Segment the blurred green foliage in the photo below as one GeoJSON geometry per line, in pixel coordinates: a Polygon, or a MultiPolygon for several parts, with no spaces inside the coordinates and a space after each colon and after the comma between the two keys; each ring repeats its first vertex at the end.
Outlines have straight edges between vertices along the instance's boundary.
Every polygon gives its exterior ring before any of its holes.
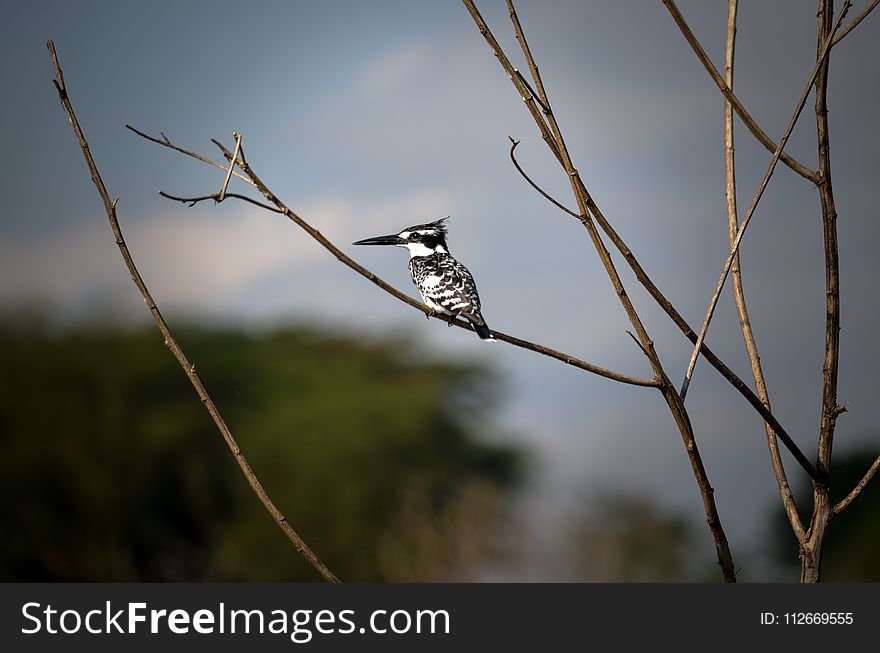
{"type": "MultiPolygon", "coordinates": [[[[320,579],[293,548],[252,493],[212,422],[155,329],[81,328],[54,333],[41,324],[7,320],[1,328],[3,348],[0,382],[0,440],[5,457],[0,483],[4,504],[4,535],[0,540],[0,579],[8,581],[207,580],[287,581],[320,579]]],[[[350,581],[435,580],[459,577],[490,555],[492,530],[503,521],[503,500],[518,478],[522,453],[480,437],[498,392],[499,377],[474,364],[429,362],[415,355],[415,346],[365,341],[304,328],[288,328],[259,333],[183,328],[176,333],[265,488],[296,529],[336,574],[350,581]]]]}
{"type": "Polygon", "coordinates": [[[685,516],[666,510],[646,495],[606,492],[585,500],[586,509],[580,519],[575,522],[573,541],[575,548],[574,560],[578,577],[591,582],[677,582],[696,578],[693,561],[695,546],[691,525],[685,516]]]}
{"type": "MultiPolygon", "coordinates": [[[[880,582],[880,493],[880,477],[876,476],[863,492],[860,500],[854,503],[831,522],[827,528],[823,548],[821,578],[822,582],[880,582]]],[[[862,478],[877,456],[877,450],[868,448],[834,455],[831,469],[831,498],[835,504],[846,496],[862,478]]],[[[774,553],[778,561],[790,575],[790,580],[797,580],[800,568],[798,546],[787,519],[780,510],[773,513],[774,553]]],[[[801,513],[802,523],[808,525],[810,516],[807,510],[812,504],[811,488],[803,483],[796,488],[795,496],[801,513]]]]}

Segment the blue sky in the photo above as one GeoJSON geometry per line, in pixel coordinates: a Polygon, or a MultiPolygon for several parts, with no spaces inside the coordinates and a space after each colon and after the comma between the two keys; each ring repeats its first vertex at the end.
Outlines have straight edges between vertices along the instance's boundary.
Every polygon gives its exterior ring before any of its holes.
{"type": "MultiPolygon", "coordinates": [[[[648,367],[626,334],[629,326],[582,227],[538,198],[509,164],[507,136],[517,137],[521,162],[552,194],[573,206],[565,179],[547,152],[513,88],[459,2],[180,2],[24,2],[2,28],[5,148],[0,238],[0,306],[42,305],[67,322],[92,316],[142,322],[149,318],[123,267],[52,85],[45,40],[54,38],[76,110],[111,193],[118,196],[121,223],[144,276],[170,322],[197,319],[255,325],[302,319],[375,334],[412,333],[431,356],[456,355],[488,361],[509,375],[511,395],[501,414],[501,429],[528,441],[538,455],[538,475],[528,504],[559,533],[566,514],[593,490],[643,491],[701,521],[701,503],[674,425],[657,393],[611,383],[502,344],[486,346],[470,334],[426,319],[347,270],[289,222],[244,203],[188,208],[158,198],[157,190],[196,196],[217,190],[223,174],[139,139],[122,127],[126,122],[212,156],[211,136],[230,143],[232,130],[241,130],[250,163],[280,198],[356,259],[398,287],[412,293],[403,252],[352,248],[351,241],[452,214],[450,246],[476,275],[489,325],[620,371],[648,375],[648,367]]],[[[577,166],[599,205],[657,282],[691,323],[700,322],[726,253],[720,95],[658,2],[521,2],[519,12],[577,166]]],[[[840,399],[852,403],[839,425],[839,451],[879,437],[876,403],[878,235],[875,189],[879,165],[876,70],[879,19],[872,15],[832,52],[830,111],[835,190],[840,218],[843,327],[840,399]]],[[[821,226],[815,189],[780,165],[742,245],[746,291],[776,413],[812,459],[818,424],[824,320],[821,226]]],[[[735,557],[761,561],[758,533],[777,497],[759,419],[709,367],[700,363],[687,401],[735,557]]],[[[810,2],[743,2],[740,9],[735,90],[771,138],[780,137],[815,58],[815,8],[810,2]]],[[[683,374],[690,347],[641,291],[621,261],[622,275],[673,379],[683,374]]],[[[679,6],[719,69],[723,63],[726,4],[689,1],[679,6]]],[[[750,379],[729,291],[724,293],[708,342],[742,377],[750,379]]],[[[739,203],[746,208],[770,157],[737,122],[739,203]]],[[[816,151],[811,99],[787,151],[815,168],[816,151]]],[[[477,3],[509,54],[522,65],[502,1],[477,3]]],[[[543,551],[562,546],[560,539],[535,543],[543,551]]],[[[535,569],[534,575],[565,575],[565,569],[535,569]]],[[[800,474],[788,458],[791,478],[800,474]]]]}

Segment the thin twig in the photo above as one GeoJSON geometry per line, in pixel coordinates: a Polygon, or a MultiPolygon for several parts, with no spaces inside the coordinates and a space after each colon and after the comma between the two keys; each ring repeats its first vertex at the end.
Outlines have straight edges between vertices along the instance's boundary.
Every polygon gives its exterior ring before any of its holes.
{"type": "MultiPolygon", "coordinates": [[[[662,0],[685,38],[717,86],[752,133],[757,139],[768,151],[773,152],[776,145],[751,116],[723,79],[688,26],[673,0],[662,0]]],[[[813,183],[817,183],[819,179],[818,173],[808,168],[783,152],[780,158],[788,167],[813,183]]]]}
{"type": "Polygon", "coordinates": [[[166,344],[190,381],[199,397],[233,454],[241,470],[254,492],[298,551],[327,582],[338,582],[337,578],[311,550],[294,530],[266,493],[195,371],[195,365],[190,362],[172,335],[136,266],[125,242],[116,214],[116,201],[111,200],[91,153],[90,149],[73,110],[53,42],[49,40],[47,44],[50,54],[55,76],[53,81],[84,156],[93,181],[101,197],[120,252],[134,283],[143,297],[166,344]]]}
{"type": "MultiPolygon", "coordinates": [[[[258,203],[262,207],[284,215],[297,224],[341,262],[394,297],[431,317],[466,330],[473,330],[470,324],[435,312],[426,305],[405,294],[350,258],[312,226],[278,199],[255,175],[247,162],[239,157],[238,164],[252,182],[275,207],[268,207],[258,203]]],[[[557,350],[497,331],[491,331],[492,335],[498,340],[505,342],[514,346],[541,354],[608,379],[631,385],[645,387],[656,387],[659,383],[654,379],[632,376],[606,369],[557,350]]],[[[179,152],[183,151],[171,143],[143,135],[146,139],[179,152]]],[[[213,195],[194,198],[169,197],[178,201],[188,202],[212,199],[213,195]]],[[[211,139],[231,162],[233,154],[219,141],[211,139]]],[[[231,193],[226,197],[234,197],[231,193]]]]}
{"type": "Polygon", "coordinates": [[[550,109],[536,93],[527,80],[518,69],[514,69],[515,74],[520,81],[527,89],[534,98],[542,110],[545,115],[550,114],[550,109]]]}
{"type": "Polygon", "coordinates": [[[275,207],[243,195],[235,193],[226,193],[224,198],[220,198],[218,193],[208,195],[193,197],[181,197],[172,195],[162,191],[158,191],[159,195],[168,199],[181,202],[193,206],[199,202],[207,200],[213,200],[218,203],[223,201],[226,198],[234,198],[246,201],[263,209],[277,213],[281,213],[281,211],[275,207]]]}
{"type": "MultiPolygon", "coordinates": [[[[210,165],[225,171],[227,170],[227,166],[198,154],[192,151],[182,148],[171,142],[164,132],[161,132],[161,139],[149,135],[127,124],[126,123],[125,128],[146,139],[172,149],[210,165]]],[[[242,180],[252,185],[252,181],[240,173],[233,171],[233,175],[242,180]]]]}
{"type": "Polygon", "coordinates": [[[832,41],[832,47],[834,46],[845,37],[869,15],[880,3],[880,0],[872,0],[863,10],[860,14],[858,14],[849,24],[839,31],[832,41]]]}
{"type": "Polygon", "coordinates": [[[510,158],[513,164],[522,177],[541,195],[559,209],[580,221],[581,217],[580,215],[566,207],[547,193],[535,182],[527,175],[518,162],[514,154],[514,151],[521,141],[509,137],[511,143],[511,147],[509,153],[510,158]]]}
{"type": "MultiPolygon", "coordinates": [[[[757,393],[761,401],[769,411],[770,403],[756,341],[749,318],[742,279],[740,256],[737,252],[731,267],[731,282],[741,330],[757,393]]],[[[738,226],[736,195],[735,160],[732,105],[725,97],[724,112],[725,167],[728,236],[731,246],[734,241],[738,226]]],[[[785,511],[798,542],[803,542],[805,535],[796,504],[787,479],[776,436],[771,426],[765,420],[764,425],[771,463],[785,511]]],[[[728,11],[725,64],[725,83],[733,89],[736,27],[738,0],[729,0],[728,11]]]]}
{"type": "Polygon", "coordinates": [[[858,500],[880,467],[880,456],[878,456],[862,478],[849,494],[843,499],[835,505],[831,513],[831,519],[837,516],[845,509],[858,500]]]}
{"type": "Polygon", "coordinates": [[[631,331],[627,330],[626,332],[631,338],[635,343],[642,353],[646,355],[647,357],[647,352],[645,352],[644,348],[641,344],[637,338],[631,331]]]}
{"type": "Polygon", "coordinates": [[[684,400],[694,370],[701,346],[706,336],[713,314],[734,258],[738,251],[740,244],[751,219],[776,167],[785,146],[801,113],[822,64],[828,55],[833,35],[851,5],[847,0],[840,13],[830,35],[826,40],[793,114],[782,137],[777,145],[767,170],[754,196],[750,207],[742,221],[722,270],[716,289],[711,299],[682,383],[680,394],[684,400]]]}
{"type": "Polygon", "coordinates": [[[224,182],[218,194],[217,203],[222,202],[226,194],[229,182],[235,167],[234,161],[238,158],[241,146],[242,135],[237,132],[232,132],[235,139],[235,146],[233,160],[229,165],[224,182]]]}

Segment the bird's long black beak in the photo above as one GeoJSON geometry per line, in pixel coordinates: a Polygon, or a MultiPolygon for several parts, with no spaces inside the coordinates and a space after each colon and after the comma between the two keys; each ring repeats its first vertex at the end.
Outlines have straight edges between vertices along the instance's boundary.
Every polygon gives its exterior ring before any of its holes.
{"type": "Polygon", "coordinates": [[[361,240],[353,243],[355,245],[398,245],[406,242],[397,235],[387,235],[385,236],[380,236],[361,240]]]}

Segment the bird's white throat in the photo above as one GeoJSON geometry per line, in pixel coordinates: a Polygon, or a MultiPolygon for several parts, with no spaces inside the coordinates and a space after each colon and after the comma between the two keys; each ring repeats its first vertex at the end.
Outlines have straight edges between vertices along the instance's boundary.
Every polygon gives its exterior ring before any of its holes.
{"type": "Polygon", "coordinates": [[[419,242],[409,242],[398,246],[406,247],[409,251],[411,258],[418,257],[424,257],[429,256],[435,253],[448,253],[446,249],[440,244],[436,245],[433,249],[428,247],[423,243],[419,242]]]}

